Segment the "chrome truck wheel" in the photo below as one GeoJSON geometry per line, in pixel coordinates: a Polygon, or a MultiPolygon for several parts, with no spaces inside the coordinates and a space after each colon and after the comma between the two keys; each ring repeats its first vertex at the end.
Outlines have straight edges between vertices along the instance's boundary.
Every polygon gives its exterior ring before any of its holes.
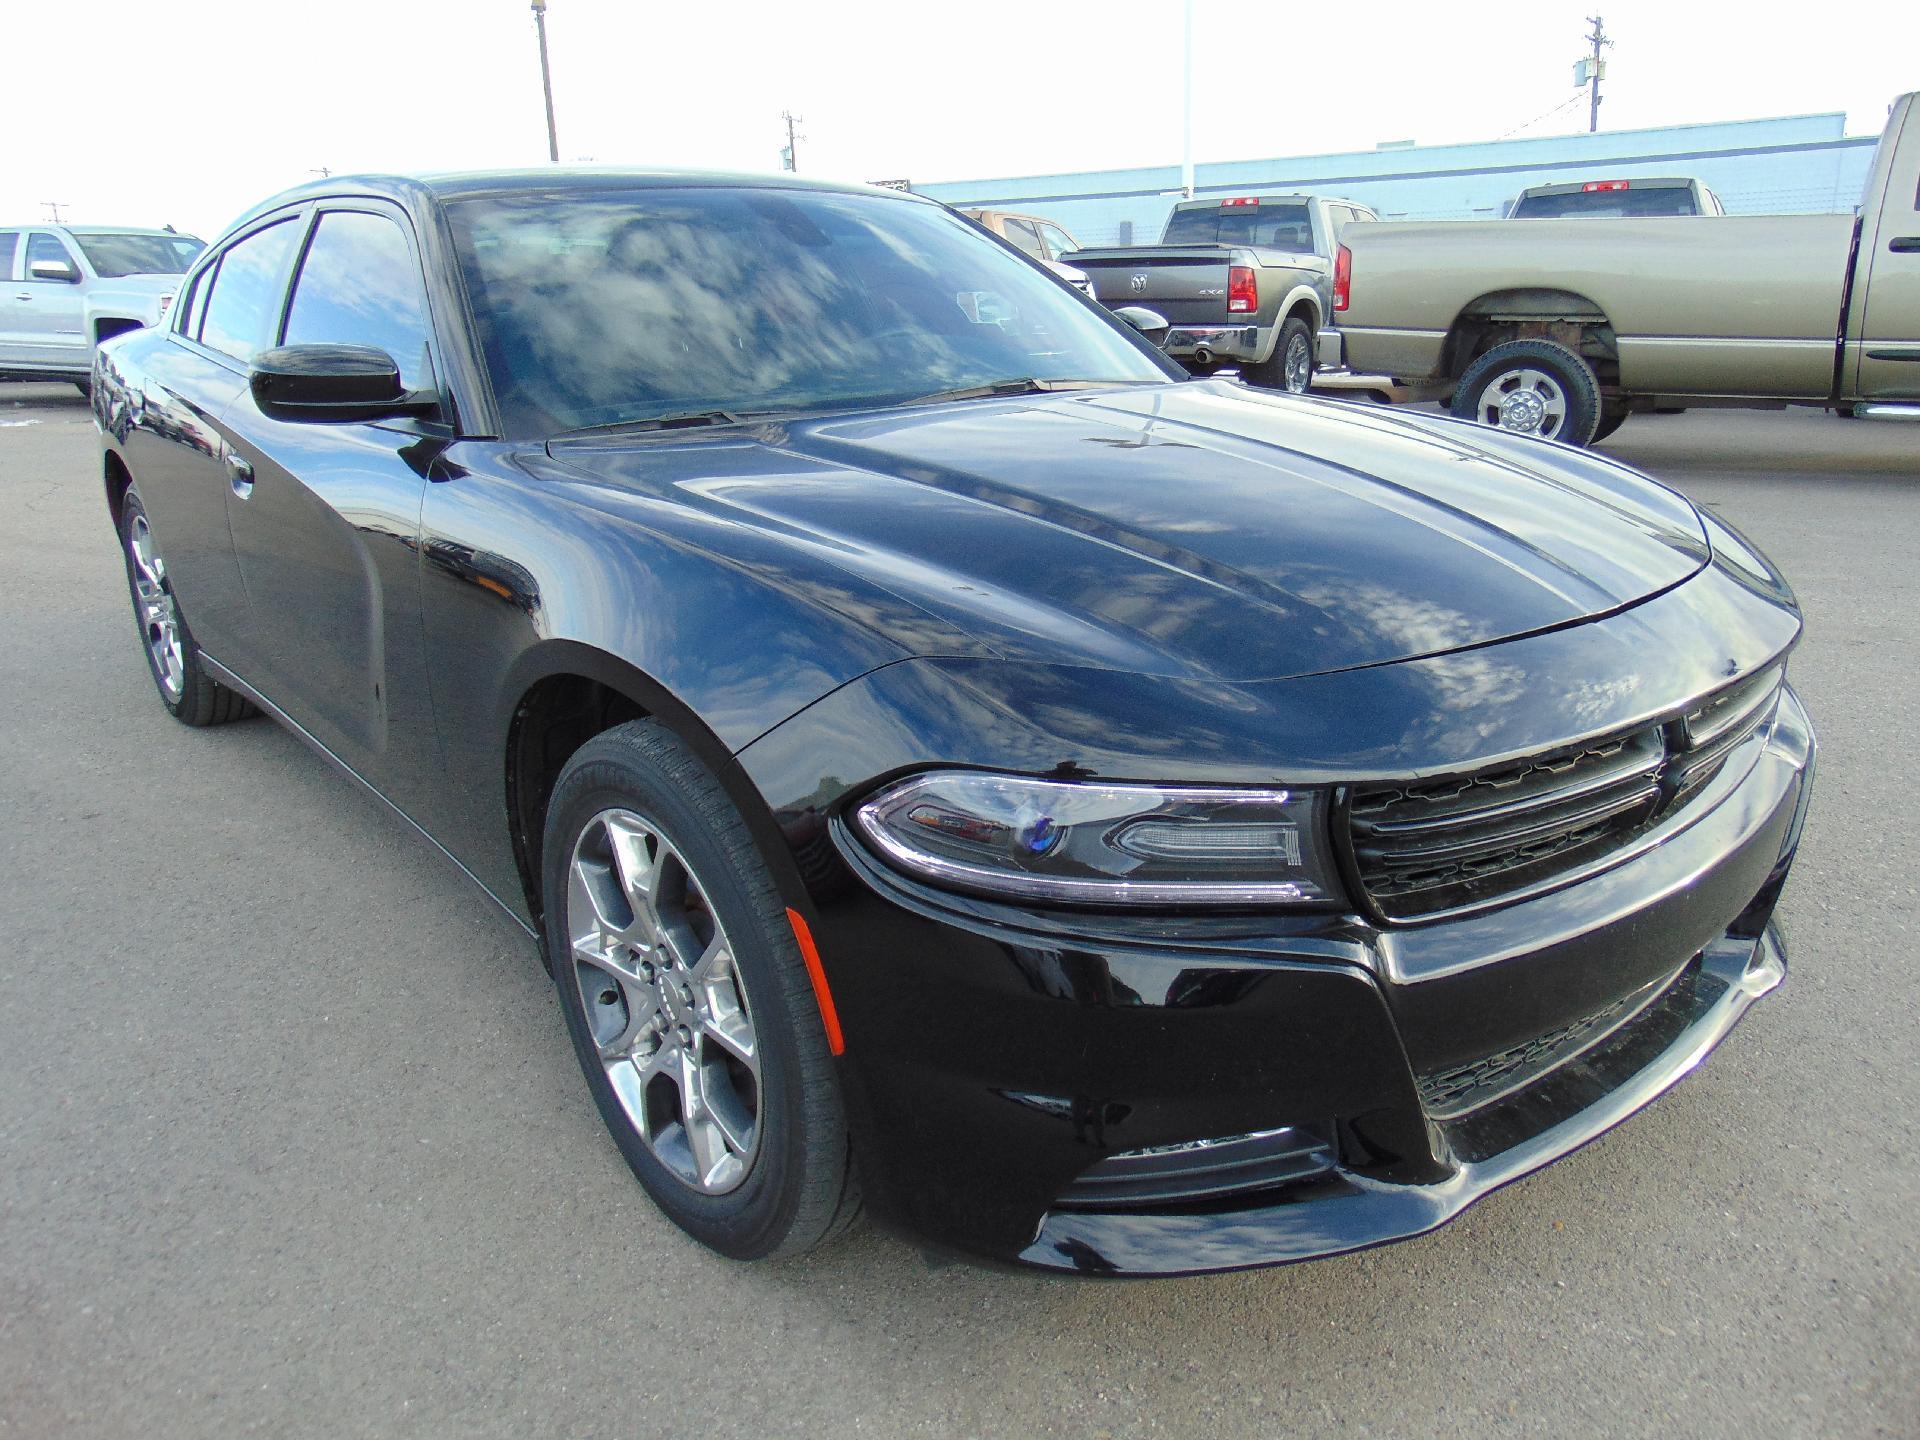
{"type": "Polygon", "coordinates": [[[1512,433],[1583,446],[1592,442],[1600,419],[1601,395],[1598,377],[1584,358],[1566,347],[1551,341],[1521,340],[1496,345],[1479,357],[1458,380],[1450,409],[1453,416],[1512,433]]]}

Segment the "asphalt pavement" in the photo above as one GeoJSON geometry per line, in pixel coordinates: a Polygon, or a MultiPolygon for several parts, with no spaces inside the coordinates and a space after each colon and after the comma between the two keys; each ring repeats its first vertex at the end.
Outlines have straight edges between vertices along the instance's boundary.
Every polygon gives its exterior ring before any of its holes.
{"type": "Polygon", "coordinates": [[[1727,516],[1784,566],[1808,610],[1808,635],[1792,666],[1824,746],[1811,824],[1781,911],[1791,950],[1789,982],[1675,1092],[1578,1154],[1489,1198],[1432,1236],[1354,1256],[1270,1271],[1160,1283],[1095,1283],[946,1267],[871,1227],[798,1263],[744,1268],[700,1250],[655,1213],[600,1128],[533,950],[443,860],[281,730],[263,721],[195,733],[164,715],[138,650],[85,404],[65,387],[0,385],[0,1287],[0,1436],[651,1436],[1920,1435],[1920,799],[1920,429],[1805,413],[1706,412],[1632,419],[1606,448],[1727,516]]]}

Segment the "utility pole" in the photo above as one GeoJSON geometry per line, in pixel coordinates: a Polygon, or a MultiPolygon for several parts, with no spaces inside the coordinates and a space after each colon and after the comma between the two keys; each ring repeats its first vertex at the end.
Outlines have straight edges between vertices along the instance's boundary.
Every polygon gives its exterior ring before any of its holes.
{"type": "Polygon", "coordinates": [[[1195,192],[1193,144],[1194,94],[1195,0],[1185,0],[1184,14],[1183,85],[1183,136],[1182,191],[1185,198],[1191,200],[1195,192]]]}
{"type": "Polygon", "coordinates": [[[1592,48],[1591,56],[1586,65],[1587,81],[1590,97],[1590,133],[1597,132],[1597,120],[1599,107],[1601,103],[1600,84],[1605,74],[1605,63],[1602,57],[1602,47],[1612,47],[1613,41],[1605,37],[1602,16],[1587,17],[1594,28],[1588,37],[1592,48]]]}
{"type": "Polygon", "coordinates": [[[530,0],[537,28],[550,161],[557,163],[559,158],[545,24],[547,0],[530,0]]]}
{"type": "Polygon", "coordinates": [[[798,117],[788,111],[782,111],[782,117],[786,125],[787,137],[787,144],[782,153],[783,170],[797,173],[797,140],[805,137],[798,134],[795,126],[803,121],[803,117],[798,117]]]}
{"type": "Polygon", "coordinates": [[[60,210],[64,202],[41,201],[51,212],[51,223],[60,224],[60,210]]]}

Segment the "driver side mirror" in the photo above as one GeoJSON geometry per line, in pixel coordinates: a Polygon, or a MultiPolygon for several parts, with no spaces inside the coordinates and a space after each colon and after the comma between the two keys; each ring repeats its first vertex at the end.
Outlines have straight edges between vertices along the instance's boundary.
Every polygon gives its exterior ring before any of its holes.
{"type": "Polygon", "coordinates": [[[29,268],[29,274],[31,279],[66,283],[78,283],[80,276],[72,264],[67,260],[40,259],[31,261],[29,268]]]}
{"type": "Polygon", "coordinates": [[[1132,328],[1156,348],[1164,349],[1170,333],[1170,322],[1157,312],[1138,306],[1116,307],[1112,313],[1132,328]]]}
{"type": "Polygon", "coordinates": [[[255,403],[270,417],[287,421],[322,422],[368,421],[433,412],[439,403],[434,393],[404,391],[396,362],[385,352],[374,347],[336,344],[299,344],[259,351],[250,365],[249,384],[255,403]]]}

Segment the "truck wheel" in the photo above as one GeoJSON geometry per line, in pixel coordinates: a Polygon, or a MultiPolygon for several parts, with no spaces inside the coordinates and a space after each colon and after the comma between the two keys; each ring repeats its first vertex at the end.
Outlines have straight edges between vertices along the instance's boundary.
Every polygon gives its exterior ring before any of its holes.
{"type": "Polygon", "coordinates": [[[1552,341],[1518,340],[1496,345],[1476,360],[1459,381],[1449,408],[1453,416],[1516,433],[1582,446],[1592,443],[1602,414],[1599,382],[1591,366],[1575,352],[1552,341]]]}
{"type": "Polygon", "coordinates": [[[1314,337],[1305,321],[1294,315],[1284,322],[1270,359],[1249,369],[1248,378],[1257,386],[1303,395],[1310,390],[1314,368],[1314,337]]]}
{"type": "Polygon", "coordinates": [[[1631,412],[1625,406],[1605,406],[1602,411],[1601,416],[1590,443],[1596,443],[1607,438],[1619,429],[1631,412]]]}

